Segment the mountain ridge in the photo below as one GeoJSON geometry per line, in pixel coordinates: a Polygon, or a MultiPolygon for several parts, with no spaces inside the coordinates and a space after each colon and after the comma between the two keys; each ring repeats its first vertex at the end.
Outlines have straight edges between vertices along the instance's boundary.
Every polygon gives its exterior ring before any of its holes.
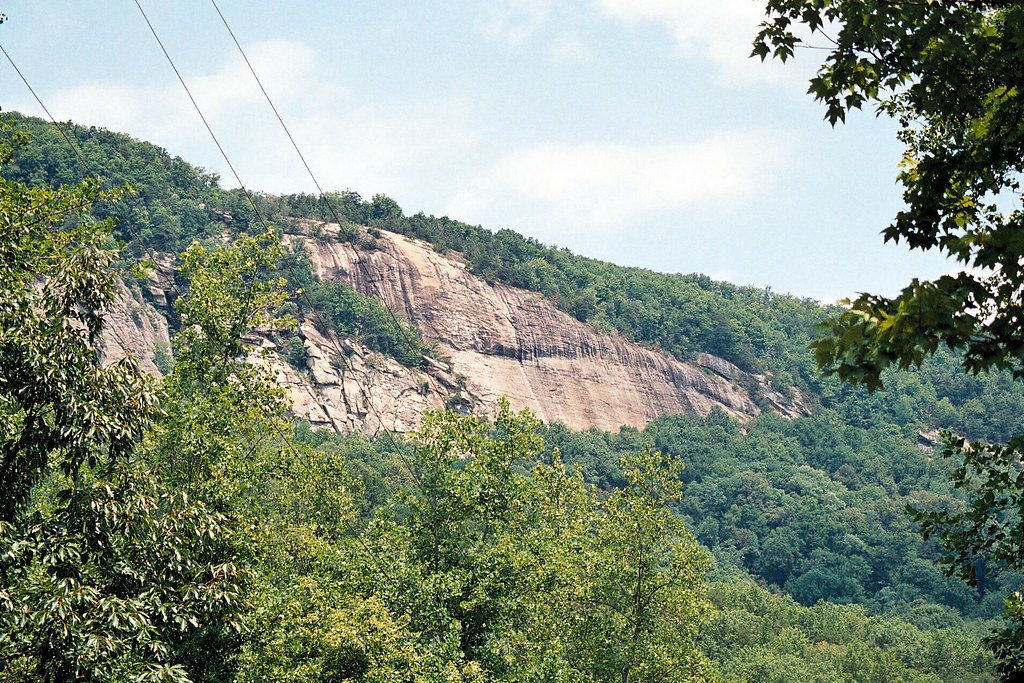
{"type": "MultiPolygon", "coordinates": [[[[885,390],[870,394],[821,375],[808,348],[822,319],[834,311],[813,301],[754,287],[740,287],[699,275],[672,275],[604,263],[543,244],[507,229],[492,231],[445,217],[405,215],[395,201],[381,194],[367,201],[351,190],[331,193],[324,197],[300,194],[281,196],[221,189],[217,177],[149,143],[97,127],[60,124],[107,189],[131,182],[135,189],[120,200],[118,208],[102,201],[93,208],[96,218],[115,218],[114,235],[125,243],[122,253],[127,266],[138,259],[156,260],[162,283],[141,284],[150,302],[175,319],[167,293],[174,283],[173,257],[195,239],[212,245],[227,236],[264,231],[269,223],[282,232],[312,231],[338,217],[342,226],[328,241],[350,243],[372,252],[376,232],[385,230],[425,241],[436,254],[459,253],[466,270],[489,284],[502,284],[534,291],[560,310],[600,331],[694,365],[707,352],[756,380],[751,397],[760,409],[774,412],[794,401],[818,415],[830,410],[857,424],[872,424],[883,418],[914,432],[946,427],[974,438],[1004,439],[1012,430],[1024,402],[1012,379],[1000,376],[981,378],[963,375],[953,354],[942,351],[915,373],[888,373],[885,390]]],[[[3,111],[0,121],[31,134],[31,143],[0,171],[5,179],[30,184],[74,185],[87,175],[64,138],[48,121],[3,111]]],[[[354,330],[366,345],[421,369],[422,347],[406,348],[393,320],[376,301],[363,300],[357,306],[373,308],[369,327],[354,330]]],[[[269,343],[288,342],[284,356],[302,355],[303,340],[296,337],[269,343]]],[[[339,283],[328,294],[328,304],[347,297],[339,283]]],[[[344,337],[353,332],[339,327],[326,310],[319,311],[344,337]]],[[[310,306],[293,295],[291,304],[300,310],[310,306]]],[[[314,282],[291,282],[293,291],[314,282]]],[[[455,391],[452,406],[461,405],[455,391]]]]}
{"type": "MultiPolygon", "coordinates": [[[[295,415],[320,428],[376,434],[383,429],[405,433],[416,428],[424,412],[459,405],[483,415],[495,414],[500,397],[508,397],[514,408],[528,408],[547,423],[561,423],[575,430],[596,429],[614,431],[623,426],[640,428],[661,415],[687,413],[705,416],[715,408],[743,422],[763,412],[753,394],[775,397],[767,405],[788,418],[810,413],[798,397],[788,400],[770,388],[765,377],[749,374],[725,360],[706,353],[689,363],[596,329],[563,312],[538,293],[487,281],[469,272],[457,252],[438,253],[425,242],[383,230],[374,230],[371,250],[334,238],[341,226],[310,223],[310,229],[284,234],[285,243],[308,257],[317,275],[324,281],[340,282],[367,296],[375,296],[418,331],[437,351],[421,368],[408,368],[356,341],[322,328],[322,320],[307,312],[296,333],[302,344],[301,362],[287,361],[287,350],[271,331],[249,336],[250,356],[267,366],[288,393],[295,415]]],[[[167,322],[152,328],[156,309],[125,290],[106,344],[111,349],[128,350],[148,372],[156,369],[159,344],[167,343],[167,322]]],[[[156,272],[146,293],[155,304],[172,298],[170,276],[156,272]]]]}

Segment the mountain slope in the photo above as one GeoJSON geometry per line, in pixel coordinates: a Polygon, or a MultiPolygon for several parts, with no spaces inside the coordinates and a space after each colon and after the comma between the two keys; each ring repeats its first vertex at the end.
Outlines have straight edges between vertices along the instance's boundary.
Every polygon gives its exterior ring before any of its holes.
{"type": "MultiPolygon", "coordinates": [[[[617,341],[630,340],[686,363],[706,366],[752,390],[758,408],[798,412],[803,401],[816,412],[832,408],[853,424],[895,423],[913,431],[949,427],[972,437],[1000,439],[1013,432],[1024,407],[1024,396],[1013,381],[1003,376],[970,377],[959,371],[957,359],[946,352],[927,362],[919,373],[895,373],[886,379],[889,389],[871,395],[820,376],[807,346],[826,310],[812,301],[752,287],[739,287],[700,275],[672,275],[600,262],[540,243],[509,230],[493,232],[446,217],[406,215],[394,201],[380,194],[367,201],[351,190],[330,194],[330,207],[323,198],[309,195],[253,195],[261,217],[284,231],[296,231],[339,216],[343,225],[332,242],[350,242],[366,249],[373,242],[363,225],[425,240],[437,252],[465,260],[466,270],[486,281],[538,292],[547,302],[617,341]]],[[[170,260],[193,239],[206,240],[265,229],[244,194],[220,188],[216,177],[148,143],[96,127],[61,124],[108,188],[131,182],[138,190],[121,201],[121,212],[103,203],[95,208],[98,216],[128,217],[115,229],[129,259],[162,252],[170,260]]],[[[32,184],[76,183],[86,175],[61,135],[48,122],[3,111],[0,118],[31,134],[32,142],[13,163],[0,169],[3,177],[32,184]]],[[[389,403],[435,379],[441,386],[430,405],[460,404],[458,379],[418,365],[419,375],[412,373],[385,400],[389,403]]],[[[390,342],[375,348],[393,356],[396,335],[379,311],[370,337],[390,332],[390,342]]],[[[338,344],[305,336],[311,346],[322,345],[322,366],[329,369],[338,344]]],[[[148,292],[149,300],[166,313],[166,282],[148,292]]],[[[374,434],[372,404],[366,417],[357,419],[361,430],[374,434]]],[[[351,411],[359,412],[367,398],[347,396],[351,411]]],[[[295,337],[283,354],[302,351],[303,339],[295,337]]],[[[565,397],[579,406],[586,402],[587,394],[565,397]]],[[[533,400],[547,406],[551,397],[539,392],[533,400]]],[[[295,393],[315,402],[314,393],[295,393]]],[[[163,270],[164,278],[174,278],[173,270],[163,270]]]]}
{"type": "Polygon", "coordinates": [[[380,297],[391,309],[415,325],[424,339],[437,345],[442,354],[450,358],[453,371],[465,378],[465,386],[478,410],[492,414],[500,396],[508,396],[515,407],[528,407],[546,422],[561,422],[575,429],[617,429],[623,425],[640,427],[659,415],[678,413],[708,414],[715,406],[743,420],[761,412],[744,385],[756,386],[756,379],[734,368],[733,381],[708,370],[596,330],[561,311],[538,294],[500,284],[489,284],[466,270],[464,263],[454,254],[440,255],[423,242],[381,230],[374,250],[361,250],[352,244],[297,235],[287,236],[290,242],[301,245],[323,279],[340,280],[365,295],[380,297]]]}
{"type": "MultiPolygon", "coordinates": [[[[342,283],[367,296],[378,297],[399,316],[413,324],[424,341],[436,350],[420,367],[407,367],[353,339],[342,338],[327,328],[319,311],[305,310],[295,337],[301,341],[301,354],[290,353],[290,345],[271,330],[249,337],[252,356],[267,365],[289,392],[295,415],[309,420],[314,427],[376,434],[382,429],[403,432],[416,428],[425,411],[459,404],[485,415],[495,414],[499,397],[508,396],[514,408],[528,408],[548,423],[560,422],[574,429],[618,430],[623,425],[640,428],[658,416],[682,413],[707,415],[714,407],[744,422],[762,412],[750,393],[764,394],[763,380],[707,353],[692,364],[597,330],[563,312],[539,294],[501,284],[489,284],[466,270],[464,262],[453,252],[442,255],[421,241],[378,230],[372,250],[329,238],[336,226],[322,225],[315,232],[329,237],[317,239],[306,234],[288,234],[283,238],[308,259],[322,281],[342,283]]],[[[167,348],[167,323],[153,306],[125,288],[104,339],[109,359],[131,355],[148,371],[156,371],[167,348]]],[[[172,299],[176,292],[172,277],[164,273],[155,276],[147,295],[156,302],[172,299]]],[[[794,401],[776,404],[776,410],[793,417],[805,410],[794,401]]]]}

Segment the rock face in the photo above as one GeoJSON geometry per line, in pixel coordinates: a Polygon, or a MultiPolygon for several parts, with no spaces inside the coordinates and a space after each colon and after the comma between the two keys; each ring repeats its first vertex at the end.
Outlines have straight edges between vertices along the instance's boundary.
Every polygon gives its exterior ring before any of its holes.
{"type": "MultiPolygon", "coordinates": [[[[744,421],[761,412],[749,394],[753,389],[778,412],[793,416],[806,412],[798,395],[785,397],[768,388],[766,378],[752,375],[717,357],[702,353],[690,364],[608,334],[602,334],[561,311],[538,294],[498,284],[493,286],[470,273],[457,255],[441,255],[425,243],[382,230],[373,250],[332,239],[338,226],[312,225],[305,233],[285,236],[294,245],[302,244],[321,278],[344,282],[361,293],[382,300],[393,313],[416,326],[424,340],[436,346],[438,358],[427,358],[424,369],[410,369],[351,340],[339,339],[307,320],[300,323],[304,367],[293,367],[270,334],[254,334],[247,340],[251,359],[264,364],[289,391],[294,413],[320,428],[376,434],[382,430],[405,432],[417,428],[424,412],[451,406],[493,416],[499,398],[507,395],[514,409],[528,408],[546,422],[561,422],[576,430],[592,428],[614,431],[624,425],[640,427],[660,415],[679,413],[707,414],[716,407],[744,421]]],[[[142,369],[156,375],[170,367],[167,321],[138,293],[123,287],[103,337],[103,358],[110,363],[126,355],[134,356],[142,369]]],[[[146,296],[163,307],[170,298],[173,276],[169,261],[152,280],[146,296]]]]}
{"type": "MultiPolygon", "coordinates": [[[[500,397],[507,396],[514,408],[528,407],[546,422],[559,421],[574,429],[616,430],[623,425],[641,427],[659,415],[675,413],[707,414],[716,406],[744,420],[761,412],[739,380],[667,356],[595,330],[564,313],[537,294],[503,285],[490,285],[468,272],[460,260],[435,252],[428,244],[383,231],[374,250],[359,249],[350,244],[292,234],[290,241],[303,244],[321,278],[343,281],[363,294],[381,299],[391,310],[416,326],[426,341],[435,343],[450,360],[453,372],[464,377],[469,401],[479,413],[492,414],[500,397]]],[[[417,400],[407,404],[395,397],[395,403],[411,414],[444,400],[417,400]]],[[[450,399],[452,390],[438,378],[427,375],[450,399]]],[[[312,384],[324,387],[338,386],[336,377],[323,385],[314,371],[312,384]]],[[[318,424],[337,423],[336,418],[315,420],[318,424]]],[[[303,414],[297,400],[296,412],[303,414]]]]}
{"type": "Polygon", "coordinates": [[[373,437],[382,431],[405,432],[416,429],[425,411],[444,409],[449,392],[443,383],[430,374],[404,367],[392,359],[347,340],[340,340],[334,335],[326,336],[308,322],[303,322],[300,327],[306,358],[306,368],[301,372],[282,360],[274,343],[264,337],[256,337],[249,342],[254,352],[249,357],[255,362],[268,365],[280,384],[288,389],[294,414],[309,420],[314,428],[326,428],[341,432],[360,431],[373,437]],[[272,352],[261,357],[259,349],[272,352]]]}
{"type": "Polygon", "coordinates": [[[134,359],[141,370],[153,375],[159,375],[169,367],[171,362],[171,351],[167,321],[157,310],[136,291],[131,290],[122,283],[119,287],[114,305],[107,313],[99,344],[101,359],[103,363],[114,363],[127,356],[134,359]]]}
{"type": "Polygon", "coordinates": [[[785,393],[773,388],[770,378],[765,375],[750,375],[735,365],[721,358],[705,353],[699,353],[695,360],[698,365],[717,374],[726,379],[746,387],[758,387],[763,398],[772,408],[776,412],[788,417],[809,416],[813,413],[804,403],[801,392],[795,388],[788,388],[785,393]]]}

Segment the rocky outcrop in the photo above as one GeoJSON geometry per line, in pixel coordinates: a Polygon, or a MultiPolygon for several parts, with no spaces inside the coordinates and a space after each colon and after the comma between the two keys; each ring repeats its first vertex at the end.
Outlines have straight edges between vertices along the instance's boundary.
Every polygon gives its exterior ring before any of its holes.
{"type": "Polygon", "coordinates": [[[307,419],[316,428],[327,428],[342,432],[360,431],[373,437],[382,431],[405,432],[416,429],[425,411],[443,409],[451,392],[442,381],[426,372],[405,367],[390,358],[374,352],[359,344],[322,333],[312,324],[305,322],[300,326],[305,356],[305,367],[300,370],[284,362],[277,345],[267,337],[256,337],[251,343],[252,352],[250,358],[255,362],[267,365],[276,376],[278,384],[288,389],[294,414],[307,419]]]}
{"type": "Polygon", "coordinates": [[[698,365],[711,371],[733,382],[742,384],[748,382],[751,378],[751,376],[732,363],[726,360],[708,353],[700,353],[696,355],[695,361],[698,365]]]}
{"type": "MultiPolygon", "coordinates": [[[[295,347],[279,348],[280,336],[257,333],[247,340],[252,359],[265,365],[290,394],[294,413],[320,428],[376,434],[383,430],[405,432],[416,428],[424,412],[452,406],[490,416],[496,409],[499,397],[507,396],[514,408],[528,408],[546,422],[561,422],[574,429],[616,430],[623,425],[641,427],[660,415],[679,413],[707,414],[716,407],[744,421],[761,411],[750,392],[757,394],[760,404],[791,416],[807,413],[797,393],[775,391],[764,376],[751,375],[723,359],[700,353],[692,364],[598,331],[562,312],[539,294],[499,284],[491,285],[470,273],[457,254],[438,254],[426,243],[387,232],[360,240],[360,247],[335,239],[336,225],[299,225],[299,233],[285,236],[294,245],[302,244],[321,278],[342,281],[365,295],[380,299],[398,316],[413,324],[438,351],[438,358],[427,358],[422,368],[410,369],[351,340],[340,339],[308,320],[300,322],[301,355],[295,347]]],[[[123,287],[103,335],[103,355],[109,361],[133,355],[143,370],[156,374],[168,367],[170,347],[166,321],[140,293],[123,287]]],[[[173,271],[168,261],[156,270],[145,296],[162,307],[172,299],[173,271]]]]}
{"type": "Polygon", "coordinates": [[[493,411],[500,396],[507,396],[514,407],[528,407],[546,422],[561,422],[573,428],[615,430],[624,425],[640,427],[659,415],[675,413],[708,414],[715,406],[743,420],[760,412],[744,387],[728,378],[613,336],[599,333],[563,312],[536,293],[501,285],[491,285],[468,272],[460,259],[435,252],[428,244],[383,231],[373,250],[359,249],[351,244],[299,235],[288,236],[293,243],[302,243],[322,278],[344,281],[365,295],[380,298],[391,310],[416,326],[427,341],[434,343],[451,359],[452,370],[465,378],[466,391],[484,415],[493,411]]]}
{"type": "Polygon", "coordinates": [[[699,353],[694,361],[702,367],[738,385],[757,392],[761,399],[776,412],[790,418],[812,415],[811,410],[805,405],[801,392],[794,387],[776,388],[769,375],[747,373],[735,365],[719,357],[705,353],[699,353]]]}
{"type": "Polygon", "coordinates": [[[125,357],[133,358],[141,370],[152,375],[160,375],[171,366],[171,351],[167,321],[137,290],[132,290],[121,282],[113,305],[106,315],[104,327],[100,337],[99,349],[102,363],[114,363],[125,357]]]}

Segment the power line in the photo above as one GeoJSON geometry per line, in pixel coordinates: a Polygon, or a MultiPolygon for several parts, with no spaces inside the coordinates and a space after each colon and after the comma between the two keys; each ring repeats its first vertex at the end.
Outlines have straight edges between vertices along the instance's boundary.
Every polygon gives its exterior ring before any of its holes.
{"type": "Polygon", "coordinates": [[[215,0],[210,0],[213,6],[244,60],[249,70],[275,115],[300,159],[314,183],[321,197],[326,197],[324,192],[291,133],[256,72],[253,66],[215,0]]]}
{"type": "MultiPolygon", "coordinates": [[[[141,4],[139,0],[134,0],[149,29],[186,93],[196,111],[254,211],[257,218],[266,230],[271,228],[259,209],[251,193],[247,188],[216,135],[191,91],[141,4]]],[[[249,60],[219,8],[214,1],[214,7],[224,23],[264,95],[325,202],[328,206],[336,222],[340,224],[341,220],[336,210],[325,194],[290,132],[272,101],[249,60]]],[[[387,304],[363,261],[357,259],[356,264],[362,267],[368,281],[373,286],[378,298],[396,326],[411,352],[415,353],[415,346],[400,321],[387,304]]],[[[322,329],[329,330],[316,308],[310,303],[303,290],[300,294],[316,317],[322,329]]],[[[328,333],[328,338],[342,357],[346,355],[328,333]]],[[[377,415],[378,421],[383,428],[385,422],[377,415]]],[[[289,267],[293,278],[297,280],[295,272],[289,267]]]]}
{"type": "MultiPolygon", "coordinates": [[[[189,98],[199,116],[247,199],[260,223],[269,230],[270,226],[260,211],[253,197],[241,179],[240,175],[228,156],[191,91],[145,12],[139,1],[135,0],[136,5],[143,17],[153,36],[189,98]]],[[[3,53],[35,100],[46,114],[53,126],[59,133],[88,174],[97,177],[97,175],[84,155],[65,130],[61,127],[12,57],[0,43],[0,49],[3,53]]],[[[391,431],[386,427],[383,417],[371,403],[371,407],[377,420],[394,451],[404,462],[417,487],[421,484],[414,468],[395,439],[391,431]]],[[[120,204],[113,202],[113,206],[122,219],[124,226],[140,244],[151,261],[155,263],[157,259],[154,251],[136,230],[120,204]]],[[[321,328],[325,330],[328,341],[336,348],[342,361],[351,371],[353,369],[343,351],[330,333],[330,329],[323,320],[319,313],[306,296],[304,291],[300,291],[300,295],[316,318],[321,328]]],[[[378,297],[397,325],[408,343],[405,333],[394,314],[386,305],[378,292],[378,297]]],[[[172,280],[171,287],[178,298],[183,295],[172,280]]],[[[360,383],[357,377],[352,378],[363,393],[368,395],[367,391],[360,383]]],[[[322,194],[336,219],[340,223],[335,210],[326,197],[322,194]]],[[[287,446],[295,447],[282,433],[280,435],[287,446]]],[[[289,263],[289,268],[294,279],[298,279],[289,263]]],[[[295,143],[289,131],[289,138],[295,143]]],[[[296,144],[296,151],[302,156],[296,144]]],[[[372,282],[372,278],[367,274],[368,279],[372,282]]],[[[365,264],[358,262],[363,266],[365,271],[365,264]]],[[[254,78],[257,75],[253,69],[254,78]]],[[[279,115],[279,121],[284,124],[279,115]]]]}
{"type": "MultiPolygon", "coordinates": [[[[266,230],[270,227],[216,135],[152,23],[149,19],[139,1],[135,0],[136,5],[143,17],[153,36],[189,98],[205,127],[235,178],[258,219],[266,230]]],[[[98,176],[84,155],[65,130],[61,127],[12,57],[0,43],[0,50],[11,64],[26,87],[89,175],[98,176]]],[[[328,340],[335,348],[342,362],[350,371],[354,369],[335,338],[330,333],[330,329],[304,291],[300,289],[299,294],[315,317],[319,325],[325,332],[328,340]]],[[[157,259],[153,250],[137,231],[119,203],[114,202],[112,205],[121,218],[124,226],[142,247],[151,262],[156,263],[157,259]]],[[[419,483],[416,473],[394,438],[383,417],[371,402],[370,406],[378,423],[395,451],[405,462],[411,476],[419,483]]],[[[384,301],[378,290],[378,298],[397,326],[410,349],[414,350],[397,318],[384,301]]],[[[364,394],[368,396],[369,392],[362,386],[357,377],[353,376],[353,380],[364,394]]],[[[183,295],[172,280],[171,287],[177,296],[183,295]]],[[[363,268],[368,280],[373,283],[364,263],[357,261],[363,268]]],[[[341,222],[333,206],[327,202],[337,221],[341,222]]],[[[293,268],[287,264],[293,279],[298,280],[293,268]]],[[[285,123],[278,116],[283,127],[285,123]]],[[[302,156],[296,144],[295,149],[302,156]]],[[[289,138],[294,141],[289,131],[289,138]]],[[[256,77],[254,69],[252,73],[256,77]]]]}
{"type": "MultiPolygon", "coordinates": [[[[317,190],[321,199],[323,199],[336,223],[340,226],[342,222],[337,211],[324,190],[300,149],[294,137],[282,117],[227,20],[215,0],[210,0],[213,6],[237,48],[259,88],[306,170],[317,190]]],[[[367,281],[375,292],[379,300],[391,318],[410,352],[416,353],[415,345],[397,316],[391,309],[363,261],[357,258],[356,265],[362,269],[367,281]]]]}
{"type": "MultiPolygon", "coordinates": [[[[185,81],[144,10],[139,0],[135,0],[136,5],[146,22],[149,29],[189,98],[196,111],[252,207],[257,218],[266,230],[271,230],[270,226],[258,209],[255,201],[213,131],[199,104],[193,96],[185,81]]],[[[314,316],[321,328],[325,331],[327,339],[335,348],[342,362],[350,371],[354,370],[340,345],[316,308],[309,299],[305,291],[301,287],[298,293],[314,316]]],[[[404,462],[417,487],[420,487],[420,481],[415,469],[395,440],[391,430],[386,427],[383,417],[370,400],[370,408],[394,450],[404,462]]],[[[378,292],[378,297],[403,335],[412,350],[414,350],[396,316],[387,306],[378,292]]],[[[364,395],[369,396],[369,392],[361,386],[358,379],[353,376],[353,379],[364,395]]],[[[294,280],[298,281],[297,275],[291,265],[285,264],[294,280]]],[[[358,261],[364,267],[368,280],[373,281],[364,265],[358,261]]],[[[333,214],[337,217],[332,205],[328,202],[333,214]]]]}
{"type": "Polygon", "coordinates": [[[197,113],[224,160],[253,209],[257,217],[265,228],[269,227],[260,212],[251,194],[246,187],[238,173],[202,111],[184,79],[160,38],[139,0],[134,1],[153,36],[178,79],[197,113]]]}
{"type": "MultiPolygon", "coordinates": [[[[51,123],[59,132],[87,173],[98,178],[85,156],[71,138],[55,119],[10,55],[0,43],[0,50],[11,64],[26,87],[49,118],[51,123]]],[[[270,423],[280,438],[285,449],[289,449],[318,485],[321,501],[326,489],[326,484],[321,476],[314,472],[307,461],[300,454],[293,440],[288,438],[276,420],[271,420],[270,423]]],[[[123,219],[125,227],[141,245],[150,258],[155,261],[155,253],[136,230],[117,202],[112,204],[123,219]]],[[[348,522],[344,523],[351,534],[363,547],[366,553],[377,567],[383,571],[383,567],[356,529],[348,522]]],[[[246,392],[251,392],[252,387],[247,384],[247,377],[243,374],[236,374],[246,392]]],[[[170,286],[176,297],[184,296],[172,279],[170,286]]],[[[405,459],[398,445],[392,438],[391,443],[398,454],[405,459]]],[[[121,343],[127,353],[127,346],[121,338],[121,343]]],[[[88,204],[83,204],[78,208],[85,208],[88,204]]],[[[410,473],[415,475],[410,466],[410,473]]]]}
{"type": "MultiPolygon", "coordinates": [[[[0,50],[14,69],[39,106],[44,111],[52,125],[58,132],[72,151],[78,161],[86,171],[87,175],[99,178],[79,148],[70,137],[43,102],[24,74],[1,43],[0,50]]],[[[145,243],[140,236],[134,229],[130,221],[118,202],[112,202],[111,204],[121,217],[125,226],[140,243],[150,260],[155,263],[155,254],[145,243]]],[[[87,206],[83,204],[81,208],[87,206]]]]}

